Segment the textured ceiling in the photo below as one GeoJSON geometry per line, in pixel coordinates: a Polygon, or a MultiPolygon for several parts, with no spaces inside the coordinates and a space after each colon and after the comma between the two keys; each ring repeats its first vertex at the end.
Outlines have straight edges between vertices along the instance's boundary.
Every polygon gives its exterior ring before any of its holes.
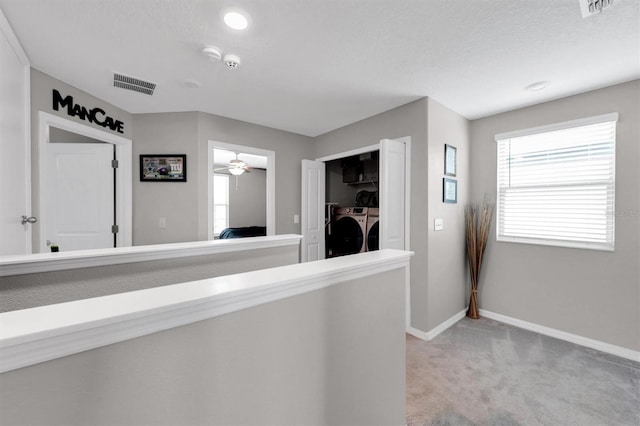
{"type": "Polygon", "coordinates": [[[625,81],[640,78],[640,0],[619,0],[600,15],[582,20],[578,0],[233,0],[227,1],[141,0],[0,0],[0,5],[29,56],[32,66],[132,113],[198,110],[311,136],[315,136],[428,95],[466,117],[472,119],[625,81]],[[153,97],[114,88],[111,84],[113,71],[159,84],[153,97]],[[252,24],[246,32],[232,31],[223,25],[220,11],[231,6],[242,8],[250,14],[252,24]],[[199,52],[206,43],[240,56],[243,64],[236,71],[204,58],[199,52]],[[523,87],[544,79],[552,84],[542,92],[526,92],[523,87]],[[191,78],[203,83],[199,89],[186,88],[182,82],[191,78]]]}

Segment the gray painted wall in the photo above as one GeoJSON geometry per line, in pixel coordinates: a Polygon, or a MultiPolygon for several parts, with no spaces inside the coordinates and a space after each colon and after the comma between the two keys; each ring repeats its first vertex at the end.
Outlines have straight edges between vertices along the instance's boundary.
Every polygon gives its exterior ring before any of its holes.
{"type": "Polygon", "coordinates": [[[200,182],[197,139],[198,115],[193,112],[178,113],[138,114],[133,116],[133,245],[141,245],[206,240],[207,236],[199,239],[197,209],[200,204],[198,189],[205,182],[200,182]],[[139,178],[139,154],[187,154],[187,182],[141,182],[139,178]],[[160,228],[160,218],[165,218],[166,228],[160,228]]]}
{"type": "MultiPolygon", "coordinates": [[[[130,139],[132,135],[132,115],[106,102],[35,69],[31,69],[31,159],[32,207],[32,215],[40,218],[39,191],[40,166],[38,156],[39,121],[38,114],[40,110],[60,117],[110,133],[130,139]],[[106,111],[107,115],[124,122],[124,133],[122,134],[79,119],[78,117],[70,117],[62,107],[59,111],[53,110],[52,92],[56,88],[63,96],[72,95],[76,103],[88,108],[99,107],[106,111]]],[[[32,239],[34,250],[38,251],[40,238],[40,228],[37,222],[33,227],[32,239]]]]}
{"type": "Polygon", "coordinates": [[[404,306],[404,268],[375,276],[346,282],[327,288],[180,327],[4,373],[0,376],[0,424],[129,425],[152,424],[162,425],[263,424],[370,424],[405,425],[405,361],[404,306]]]}
{"type": "Polygon", "coordinates": [[[266,226],[266,171],[258,169],[254,169],[249,173],[245,173],[238,177],[231,175],[229,177],[229,223],[230,227],[262,226],[266,226]]]}
{"type": "Polygon", "coordinates": [[[0,277],[0,312],[4,312],[52,304],[173,284],[298,263],[298,245],[250,250],[238,252],[196,256],[181,258],[150,261],[49,272],[0,277]]]}
{"type": "Polygon", "coordinates": [[[428,179],[428,217],[427,232],[429,248],[427,277],[428,295],[427,306],[428,330],[432,329],[466,307],[468,303],[467,295],[470,284],[467,267],[464,210],[465,204],[469,202],[469,160],[470,156],[469,137],[469,121],[429,97],[428,104],[428,161],[427,165],[428,179]],[[449,177],[457,181],[458,201],[455,205],[443,201],[444,153],[444,144],[454,145],[457,149],[457,166],[456,177],[449,177]],[[444,218],[444,230],[434,231],[434,218],[444,218]]]}
{"type": "MultiPolygon", "coordinates": [[[[39,176],[37,159],[38,111],[44,111],[104,130],[104,128],[67,116],[64,111],[52,111],[52,89],[57,89],[64,95],[68,94],[74,96],[74,101],[88,107],[100,106],[109,114],[125,123],[123,136],[133,140],[133,244],[138,245],[207,240],[208,213],[207,196],[207,147],[209,139],[276,151],[276,234],[300,233],[300,224],[293,224],[293,216],[300,213],[300,163],[302,159],[311,157],[312,139],[308,137],[205,113],[189,112],[153,114],[130,114],[45,74],[33,69],[31,76],[33,214],[39,217],[38,194],[38,182],[39,176]],[[187,183],[177,183],[139,182],[139,154],[178,154],[187,153],[187,183]],[[166,220],[166,228],[159,228],[159,220],[163,216],[166,220]]],[[[34,226],[33,240],[35,244],[39,239],[38,227],[34,226]]]]}
{"type": "Polygon", "coordinates": [[[51,127],[49,141],[52,143],[106,143],[92,138],[86,136],[74,133],[53,127],[51,127]]]}
{"type": "MultiPolygon", "coordinates": [[[[166,153],[187,154],[187,183],[134,182],[133,190],[134,218],[134,245],[201,240],[206,240],[208,236],[208,141],[211,140],[275,151],[276,209],[276,234],[300,233],[300,224],[293,224],[293,215],[300,213],[301,187],[301,159],[310,157],[311,138],[245,122],[198,112],[179,113],[137,114],[133,116],[134,138],[133,148],[135,160],[141,154],[166,153]],[[166,229],[159,229],[159,217],[166,217],[166,229]]],[[[134,176],[139,176],[139,164],[134,160],[134,176]]]]}
{"type": "Polygon", "coordinates": [[[411,326],[423,331],[429,331],[464,308],[466,301],[467,276],[466,278],[463,211],[468,191],[468,120],[430,99],[424,98],[317,137],[315,144],[315,158],[326,156],[377,143],[384,138],[394,139],[405,136],[412,136],[411,169],[411,212],[410,226],[411,250],[416,253],[411,263],[411,326]],[[443,205],[442,200],[442,178],[444,174],[444,146],[445,142],[458,147],[458,179],[459,202],[454,205],[443,205]],[[443,218],[445,225],[444,231],[433,232],[433,220],[436,216],[443,218]]]}
{"type": "MultiPolygon", "coordinates": [[[[301,203],[301,160],[311,158],[313,147],[312,138],[296,134],[249,123],[204,113],[198,113],[198,176],[199,182],[207,182],[208,141],[215,141],[275,151],[276,223],[276,234],[300,234],[300,224],[294,224],[293,216],[300,213],[301,203]]],[[[198,235],[200,240],[207,240],[207,186],[201,183],[198,190],[198,199],[199,205],[197,209],[198,235]]]]}
{"type": "Polygon", "coordinates": [[[616,152],[616,195],[615,252],[600,251],[496,242],[494,231],[490,237],[480,282],[480,307],[490,311],[634,350],[640,350],[640,279],[639,275],[640,253],[640,168],[640,80],[626,83],[473,121],[471,125],[472,154],[471,173],[471,198],[480,199],[485,192],[495,201],[496,193],[496,151],[494,134],[613,112],[618,112],[616,152]]]}
{"type": "Polygon", "coordinates": [[[382,139],[387,138],[394,139],[410,135],[412,139],[411,188],[411,250],[415,252],[411,265],[411,322],[413,326],[424,331],[428,330],[427,307],[427,235],[426,228],[428,223],[427,188],[427,126],[427,106],[428,102],[425,98],[344,127],[317,137],[314,144],[315,152],[313,158],[323,157],[378,143],[382,139]]]}

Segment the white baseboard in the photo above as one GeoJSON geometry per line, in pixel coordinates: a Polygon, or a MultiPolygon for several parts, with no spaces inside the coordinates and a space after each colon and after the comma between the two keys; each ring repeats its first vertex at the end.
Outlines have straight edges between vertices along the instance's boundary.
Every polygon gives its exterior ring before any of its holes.
{"type": "Polygon", "coordinates": [[[431,330],[427,332],[417,329],[411,326],[407,327],[406,333],[423,340],[428,341],[432,340],[434,338],[456,323],[461,319],[465,317],[467,309],[465,308],[431,330]]]}
{"type": "Polygon", "coordinates": [[[479,312],[481,316],[517,327],[562,340],[601,351],[635,361],[640,363],[640,352],[577,335],[548,327],[510,317],[500,314],[480,309],[479,312]]]}

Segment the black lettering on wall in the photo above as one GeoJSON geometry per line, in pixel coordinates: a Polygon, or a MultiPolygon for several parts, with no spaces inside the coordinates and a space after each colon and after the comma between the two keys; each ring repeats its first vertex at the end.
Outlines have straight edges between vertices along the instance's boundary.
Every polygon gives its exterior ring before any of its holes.
{"type": "Polygon", "coordinates": [[[67,107],[67,114],[73,116],[72,111],[73,101],[73,97],[69,95],[63,99],[61,95],[58,91],[54,89],[53,92],[53,109],[56,111],[60,110],[58,106],[67,107]]]}
{"type": "Polygon", "coordinates": [[[73,97],[69,95],[63,98],[59,91],[53,88],[52,104],[53,110],[58,111],[60,107],[66,108],[67,115],[88,121],[102,127],[108,128],[119,133],[124,133],[124,123],[109,116],[108,116],[104,110],[98,107],[90,109],[78,104],[74,104],[73,97]]]}

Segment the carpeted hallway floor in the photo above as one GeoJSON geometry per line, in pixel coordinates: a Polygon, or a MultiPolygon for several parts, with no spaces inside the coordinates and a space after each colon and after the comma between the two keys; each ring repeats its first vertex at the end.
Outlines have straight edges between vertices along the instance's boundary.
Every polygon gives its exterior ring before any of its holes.
{"type": "Polygon", "coordinates": [[[407,425],[414,425],[595,425],[640,425],[640,364],[635,362],[486,319],[472,320],[465,318],[430,342],[407,336],[407,425]]]}

